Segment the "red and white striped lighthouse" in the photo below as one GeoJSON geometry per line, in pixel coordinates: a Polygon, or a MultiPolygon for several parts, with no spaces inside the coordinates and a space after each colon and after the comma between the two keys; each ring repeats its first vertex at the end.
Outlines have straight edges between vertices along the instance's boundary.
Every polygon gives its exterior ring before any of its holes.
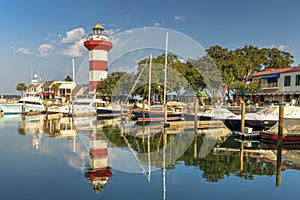
{"type": "Polygon", "coordinates": [[[94,93],[97,87],[97,83],[102,80],[106,79],[108,74],[108,51],[112,48],[112,44],[109,37],[106,35],[102,33],[104,29],[102,25],[98,22],[93,28],[94,33],[89,35],[88,34],[88,39],[84,42],[84,46],[89,50],[89,91],[90,93],[94,93]]]}

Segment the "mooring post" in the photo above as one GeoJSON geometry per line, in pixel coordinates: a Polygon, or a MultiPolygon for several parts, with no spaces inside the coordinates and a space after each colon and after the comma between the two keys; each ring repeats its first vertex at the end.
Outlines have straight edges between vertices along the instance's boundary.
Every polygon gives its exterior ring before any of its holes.
{"type": "Polygon", "coordinates": [[[198,128],[198,101],[196,98],[194,109],[194,127],[196,131],[198,128]]]}
{"type": "Polygon", "coordinates": [[[145,119],[145,102],[143,100],[142,109],[142,116],[144,122],[145,119]]]}
{"type": "Polygon", "coordinates": [[[284,113],[284,106],[282,103],[279,107],[279,116],[278,133],[277,150],[277,160],[276,183],[276,187],[279,187],[281,184],[281,177],[282,159],[282,139],[283,131],[284,113]]]}
{"type": "Polygon", "coordinates": [[[241,102],[241,133],[244,133],[245,125],[245,102],[241,102]]]}
{"type": "Polygon", "coordinates": [[[46,119],[48,119],[48,100],[46,100],[46,119]]]}
{"type": "Polygon", "coordinates": [[[124,116],[123,103],[123,101],[121,101],[121,120],[124,121],[125,117],[124,116]]]}

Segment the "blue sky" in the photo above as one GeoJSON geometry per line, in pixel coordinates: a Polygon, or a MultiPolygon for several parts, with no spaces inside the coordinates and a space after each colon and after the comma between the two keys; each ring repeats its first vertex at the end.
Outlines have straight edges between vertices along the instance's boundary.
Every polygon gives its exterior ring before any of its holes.
{"type": "Polygon", "coordinates": [[[124,31],[144,27],[155,27],[171,29],[186,35],[198,43],[205,49],[216,44],[233,50],[248,44],[260,47],[275,47],[291,53],[294,57],[294,67],[300,63],[300,27],[299,23],[300,15],[299,9],[300,1],[294,0],[210,0],[189,0],[181,1],[167,0],[161,1],[155,0],[147,1],[127,0],[129,1],[113,0],[104,1],[98,0],[81,1],[75,0],[21,0],[17,1],[11,0],[0,0],[0,24],[1,28],[0,47],[0,94],[19,94],[15,89],[17,84],[24,81],[27,85],[30,81],[31,67],[35,72],[39,71],[42,81],[53,80],[63,80],[67,75],[71,75],[71,59],[75,58],[76,70],[87,67],[86,60],[88,53],[82,46],[82,36],[90,33],[93,26],[99,21],[112,36],[124,31]]]}

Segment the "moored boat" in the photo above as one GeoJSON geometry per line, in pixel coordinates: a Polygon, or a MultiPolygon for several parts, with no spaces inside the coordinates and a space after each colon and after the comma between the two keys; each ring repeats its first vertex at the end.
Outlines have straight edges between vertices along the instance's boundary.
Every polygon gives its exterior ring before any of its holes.
{"type": "MultiPolygon", "coordinates": [[[[245,127],[249,127],[253,128],[254,131],[260,131],[269,129],[271,127],[277,123],[279,118],[279,106],[269,106],[255,113],[249,113],[245,114],[245,127]]],[[[224,122],[227,127],[232,130],[240,130],[241,126],[241,115],[235,115],[224,119],[224,122]]],[[[287,119],[295,119],[300,118],[300,107],[294,106],[285,106],[284,111],[284,118],[287,119]]]]}
{"type": "Polygon", "coordinates": [[[22,114],[20,113],[27,111],[25,112],[34,111],[38,111],[42,112],[46,110],[43,100],[41,98],[33,96],[26,96],[22,98],[16,103],[10,103],[0,104],[0,110],[2,110],[2,113],[5,114],[22,114]]]}
{"type": "MultiPolygon", "coordinates": [[[[300,119],[284,119],[283,128],[282,139],[282,143],[285,144],[300,144],[300,119]]],[[[260,139],[264,142],[271,142],[269,143],[277,142],[278,140],[278,122],[268,130],[266,131],[260,131],[260,139]]]]}
{"type": "Polygon", "coordinates": [[[106,103],[106,101],[100,100],[102,99],[84,97],[85,98],[79,98],[75,100],[74,101],[73,106],[71,102],[67,105],[63,106],[61,106],[58,108],[61,113],[70,115],[72,114],[76,115],[89,114],[96,114],[96,112],[97,108],[102,107],[104,107],[106,103]],[[74,112],[73,110],[74,107],[74,112]]]}
{"type": "MultiPolygon", "coordinates": [[[[133,115],[132,119],[134,120],[141,121],[163,121],[165,117],[165,112],[163,106],[164,105],[154,105],[148,110],[138,109],[132,111],[133,115]]],[[[182,120],[183,116],[183,114],[181,108],[181,107],[176,106],[176,104],[169,102],[167,104],[167,112],[166,110],[167,121],[177,121],[182,120]]]]}
{"type": "MultiPolygon", "coordinates": [[[[298,133],[287,133],[282,135],[282,138],[283,144],[299,144],[300,142],[300,132],[298,133]]],[[[274,142],[278,141],[278,133],[276,133],[268,131],[261,131],[260,134],[260,138],[262,141],[269,142],[274,142]]]]}
{"type": "Polygon", "coordinates": [[[129,110],[123,106],[118,104],[110,104],[106,106],[106,104],[104,104],[104,105],[97,108],[97,115],[98,119],[110,119],[114,118],[119,117],[123,114],[124,115],[129,113],[129,110]]]}

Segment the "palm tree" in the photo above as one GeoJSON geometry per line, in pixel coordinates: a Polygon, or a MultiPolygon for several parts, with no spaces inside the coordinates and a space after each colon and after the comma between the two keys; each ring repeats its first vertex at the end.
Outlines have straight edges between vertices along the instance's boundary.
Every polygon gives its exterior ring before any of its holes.
{"type": "Polygon", "coordinates": [[[21,92],[21,95],[23,98],[24,92],[25,91],[27,90],[27,85],[26,87],[25,83],[18,83],[16,87],[16,90],[21,92]]]}

